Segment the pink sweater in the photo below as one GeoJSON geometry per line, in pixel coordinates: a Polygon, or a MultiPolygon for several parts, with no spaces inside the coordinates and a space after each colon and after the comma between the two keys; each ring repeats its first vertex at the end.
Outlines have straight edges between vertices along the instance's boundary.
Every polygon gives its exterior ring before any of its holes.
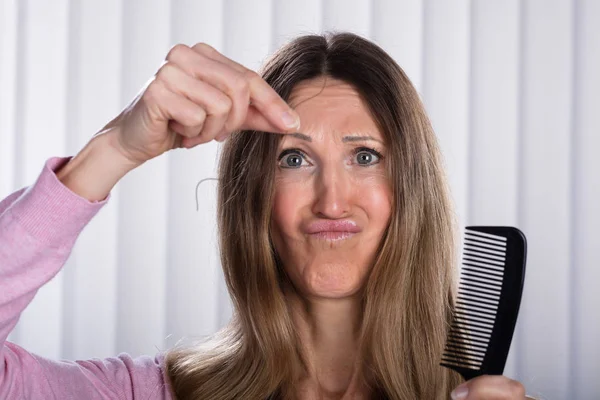
{"type": "Polygon", "coordinates": [[[31,353],[17,345],[6,341],[8,335],[17,323],[21,313],[31,301],[40,287],[54,277],[65,263],[80,232],[109,199],[98,202],[91,202],[77,195],[64,186],[53,172],[70,158],[50,158],[34,185],[12,194],[0,202],[0,400],[43,399],[171,399],[163,374],[163,359],[160,354],[155,357],[143,356],[134,359],[124,352],[113,358],[72,361],[62,361],[50,360],[31,353]]]}

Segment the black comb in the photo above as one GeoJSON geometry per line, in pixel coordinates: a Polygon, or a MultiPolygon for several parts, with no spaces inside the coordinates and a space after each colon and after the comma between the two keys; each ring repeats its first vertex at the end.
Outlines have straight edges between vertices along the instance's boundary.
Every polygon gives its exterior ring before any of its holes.
{"type": "Polygon", "coordinates": [[[526,260],[526,238],[519,229],[512,227],[490,226],[466,226],[462,266],[459,287],[451,325],[440,365],[450,368],[458,372],[467,380],[484,374],[501,375],[504,369],[516,323],[523,290],[526,260]]]}

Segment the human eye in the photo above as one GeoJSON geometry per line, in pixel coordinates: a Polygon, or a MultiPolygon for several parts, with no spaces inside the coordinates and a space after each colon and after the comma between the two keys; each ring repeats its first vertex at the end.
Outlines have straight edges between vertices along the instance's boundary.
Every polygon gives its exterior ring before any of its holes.
{"type": "Polygon", "coordinates": [[[298,149],[293,148],[282,151],[278,157],[278,165],[283,168],[297,168],[307,166],[308,162],[306,161],[306,157],[305,153],[298,149]]]}
{"type": "Polygon", "coordinates": [[[353,154],[355,158],[355,162],[359,165],[363,166],[367,166],[374,165],[379,163],[383,157],[381,153],[376,150],[372,148],[364,147],[359,147],[353,150],[353,154]]]}

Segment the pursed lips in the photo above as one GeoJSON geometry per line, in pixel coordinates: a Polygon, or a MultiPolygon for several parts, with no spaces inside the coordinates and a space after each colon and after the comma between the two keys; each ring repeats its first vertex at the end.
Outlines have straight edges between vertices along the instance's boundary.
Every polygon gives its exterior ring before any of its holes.
{"type": "Polygon", "coordinates": [[[322,240],[335,241],[347,239],[358,233],[362,230],[356,223],[355,221],[345,219],[343,220],[318,220],[310,223],[306,228],[305,232],[311,236],[322,240]]]}

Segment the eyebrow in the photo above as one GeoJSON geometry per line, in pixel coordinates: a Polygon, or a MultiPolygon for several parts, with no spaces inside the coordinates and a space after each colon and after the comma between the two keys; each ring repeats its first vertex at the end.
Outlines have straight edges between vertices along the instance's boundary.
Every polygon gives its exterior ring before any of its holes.
{"type": "MultiPolygon", "coordinates": [[[[345,143],[350,142],[355,142],[360,141],[371,140],[376,141],[381,143],[381,140],[378,139],[368,135],[366,136],[344,136],[341,141],[345,143]]],[[[296,137],[296,138],[310,142],[312,142],[312,138],[309,136],[305,134],[297,132],[291,134],[291,136],[296,137]]]]}

